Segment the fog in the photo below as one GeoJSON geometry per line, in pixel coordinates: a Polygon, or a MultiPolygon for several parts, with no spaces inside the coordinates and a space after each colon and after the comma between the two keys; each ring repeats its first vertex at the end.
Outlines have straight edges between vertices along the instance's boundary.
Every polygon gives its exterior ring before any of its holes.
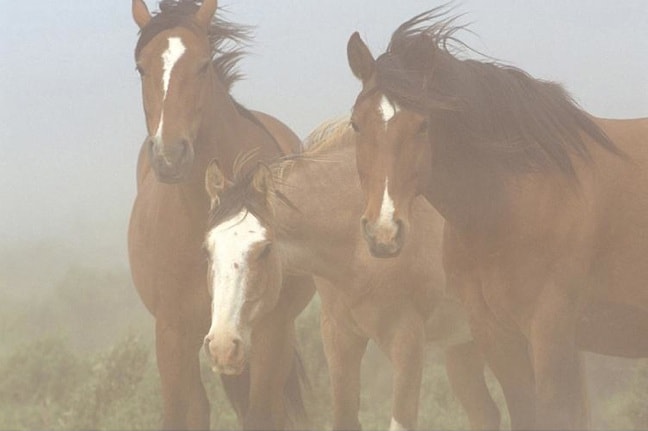
{"type": "MultiPolygon", "coordinates": [[[[3,1],[0,15],[0,292],[3,301],[12,296],[27,298],[64,278],[70,265],[89,264],[124,270],[122,284],[126,286],[126,228],[135,190],[135,165],[139,147],[146,134],[139,85],[133,57],[138,29],[131,17],[130,0],[86,0],[57,2],[3,1]]],[[[586,110],[597,116],[619,118],[648,116],[648,2],[644,0],[613,2],[608,0],[576,1],[465,0],[454,5],[471,31],[457,35],[479,52],[523,69],[538,78],[561,82],[586,110]]],[[[234,96],[242,105],[277,116],[303,137],[324,120],[348,113],[360,86],[347,67],[346,44],[351,33],[358,30],[375,55],[383,52],[395,27],[412,16],[440,4],[435,1],[340,0],[318,1],[296,0],[221,0],[226,19],[254,26],[254,39],[239,67],[246,77],[234,86],[234,96]]],[[[629,379],[621,371],[609,381],[599,378],[598,387],[629,379]]],[[[157,4],[148,0],[149,9],[157,11],[157,4]]],[[[136,302],[134,295],[120,300],[136,302]]]]}
{"type": "MultiPolygon", "coordinates": [[[[134,193],[134,171],[138,148],[145,135],[138,76],[134,68],[133,51],[138,31],[130,16],[130,1],[86,0],[82,2],[4,2],[0,20],[2,38],[0,70],[0,242],[4,247],[25,240],[62,239],[81,250],[112,245],[124,250],[125,227],[134,193]]],[[[643,0],[582,2],[568,1],[521,2],[513,0],[481,1],[471,0],[455,6],[474,34],[464,33],[461,38],[484,53],[524,69],[536,77],[560,81],[587,110],[598,116],[631,117],[648,115],[648,4],[643,0]]],[[[229,20],[255,26],[254,40],[240,66],[247,78],[235,85],[234,96],[246,106],[274,114],[303,136],[325,119],[347,113],[360,86],[347,67],[345,46],[349,35],[357,29],[376,55],[383,51],[395,26],[417,13],[435,6],[438,2],[410,0],[400,2],[339,0],[324,2],[285,0],[271,2],[225,0],[221,3],[229,20]]],[[[157,4],[149,1],[149,8],[157,11],[157,4]]]]}

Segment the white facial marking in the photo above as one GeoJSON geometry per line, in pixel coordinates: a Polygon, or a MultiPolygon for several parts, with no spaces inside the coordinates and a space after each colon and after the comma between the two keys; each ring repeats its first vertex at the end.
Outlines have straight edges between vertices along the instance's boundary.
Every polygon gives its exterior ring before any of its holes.
{"type": "Polygon", "coordinates": [[[236,328],[240,323],[240,314],[245,298],[245,292],[248,273],[248,254],[253,246],[266,239],[266,230],[255,216],[244,209],[237,215],[215,227],[207,235],[206,243],[212,264],[210,276],[212,279],[212,321],[210,334],[220,326],[226,326],[236,328]]]}
{"type": "Polygon", "coordinates": [[[406,428],[399,423],[396,419],[392,417],[389,430],[392,431],[406,431],[406,428]]]}
{"type": "Polygon", "coordinates": [[[382,95],[379,109],[383,120],[385,124],[385,128],[388,122],[400,111],[400,107],[396,104],[392,103],[385,95],[382,95]]]}
{"type": "Polygon", "coordinates": [[[166,99],[171,78],[171,74],[174,67],[186,50],[186,49],[180,37],[170,37],[168,40],[168,48],[162,53],[163,71],[162,81],[163,93],[163,97],[162,108],[156,134],[157,139],[161,138],[164,114],[163,112],[164,102],[166,99]]]}
{"type": "Polygon", "coordinates": [[[394,215],[395,209],[393,200],[389,194],[388,187],[388,178],[385,178],[385,184],[380,211],[378,222],[378,225],[382,226],[386,226],[390,225],[393,227],[395,226],[394,219],[394,215]]]}

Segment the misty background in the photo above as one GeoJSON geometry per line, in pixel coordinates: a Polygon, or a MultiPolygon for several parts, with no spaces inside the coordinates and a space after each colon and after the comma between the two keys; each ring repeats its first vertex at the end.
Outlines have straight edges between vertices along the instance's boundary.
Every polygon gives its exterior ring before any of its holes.
{"type": "MultiPolygon", "coordinates": [[[[130,1],[87,0],[50,2],[3,1],[0,17],[0,231],[0,248],[19,243],[61,239],[87,254],[111,252],[105,259],[122,258],[125,252],[125,229],[135,191],[135,161],[145,132],[139,82],[132,56],[138,30],[131,17],[130,1]]],[[[571,1],[467,0],[455,5],[474,34],[463,32],[460,37],[481,52],[524,69],[535,77],[561,82],[584,108],[596,116],[621,118],[648,116],[648,3],[644,0],[605,1],[571,1]]],[[[384,51],[394,28],[412,16],[441,3],[428,0],[378,0],[280,1],[220,0],[227,19],[255,26],[254,40],[240,66],[247,78],[234,86],[234,96],[247,107],[275,115],[303,137],[324,120],[348,113],[360,87],[347,66],[346,43],[352,32],[358,30],[376,56],[384,51]]],[[[157,2],[148,1],[150,11],[157,10],[157,2]]]]}
{"type": "MultiPolygon", "coordinates": [[[[86,347],[97,347],[136,316],[139,322],[152,323],[129,283],[126,248],[126,229],[135,191],[135,168],[139,147],[146,134],[139,84],[133,53],[139,30],[131,18],[131,0],[94,0],[49,2],[0,0],[0,332],[4,333],[0,354],[12,343],[35,334],[64,317],[68,330],[84,334],[86,347]]],[[[454,4],[472,32],[460,32],[459,38],[482,53],[525,70],[537,78],[561,82],[586,111],[600,117],[625,118],[648,116],[648,2],[644,0],[609,1],[545,0],[465,0],[454,4]]],[[[323,121],[349,113],[360,86],[347,66],[346,42],[357,29],[375,56],[383,52],[395,27],[413,16],[442,3],[429,0],[317,0],[220,0],[226,20],[254,26],[253,40],[239,66],[246,78],[234,85],[234,98],[249,108],[267,112],[282,120],[302,138],[323,121]]],[[[593,386],[612,390],[631,378],[624,366],[628,361],[605,362],[608,373],[593,386]]],[[[147,1],[150,11],[157,11],[157,2],[147,1]]]]}

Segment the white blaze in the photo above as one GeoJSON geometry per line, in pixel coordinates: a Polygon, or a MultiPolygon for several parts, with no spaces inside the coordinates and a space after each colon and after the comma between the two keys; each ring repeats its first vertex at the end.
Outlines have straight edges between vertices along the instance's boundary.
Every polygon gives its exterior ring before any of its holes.
{"type": "Polygon", "coordinates": [[[162,53],[163,72],[162,81],[163,95],[162,110],[161,108],[160,118],[156,135],[157,138],[161,138],[164,117],[163,108],[167,95],[172,72],[174,67],[186,50],[186,49],[180,37],[170,37],[168,40],[168,48],[162,53]]]}
{"type": "Polygon", "coordinates": [[[395,226],[394,219],[394,215],[395,209],[393,200],[389,194],[388,185],[388,178],[385,178],[385,184],[378,221],[378,226],[385,226],[390,225],[393,227],[395,226]]]}
{"type": "Polygon", "coordinates": [[[379,108],[381,115],[386,127],[386,125],[400,110],[399,106],[393,103],[384,95],[382,95],[379,108]]]}
{"type": "Polygon", "coordinates": [[[212,280],[212,323],[209,333],[212,334],[220,325],[226,325],[231,328],[237,328],[240,323],[240,314],[245,298],[246,284],[249,270],[248,265],[248,255],[253,246],[266,239],[266,230],[255,216],[244,209],[237,215],[213,228],[207,235],[206,243],[212,264],[210,276],[212,280]]]}

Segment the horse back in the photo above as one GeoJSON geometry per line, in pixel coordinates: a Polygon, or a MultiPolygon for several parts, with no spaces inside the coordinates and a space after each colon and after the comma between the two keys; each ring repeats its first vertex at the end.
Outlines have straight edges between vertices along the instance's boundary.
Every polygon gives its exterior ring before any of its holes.
{"type": "Polygon", "coordinates": [[[285,124],[274,117],[262,112],[256,111],[251,111],[252,113],[261,123],[272,136],[277,143],[280,151],[282,155],[293,154],[301,151],[301,142],[298,136],[285,124]]]}

